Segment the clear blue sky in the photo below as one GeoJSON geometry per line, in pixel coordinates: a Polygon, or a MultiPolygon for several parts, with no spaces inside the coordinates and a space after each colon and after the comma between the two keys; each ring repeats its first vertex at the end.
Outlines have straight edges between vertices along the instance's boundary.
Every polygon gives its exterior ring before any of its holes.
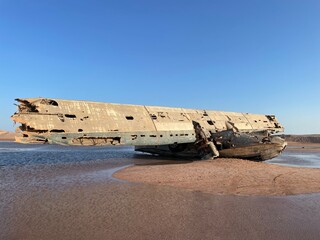
{"type": "Polygon", "coordinates": [[[0,78],[1,82],[0,107],[0,129],[13,130],[13,124],[9,117],[15,112],[14,99],[28,97],[42,97],[167,106],[258,113],[275,114],[286,128],[286,133],[320,133],[320,0],[314,0],[232,0],[217,1],[213,0],[144,0],[87,1],[51,0],[0,0],[0,78]]]}

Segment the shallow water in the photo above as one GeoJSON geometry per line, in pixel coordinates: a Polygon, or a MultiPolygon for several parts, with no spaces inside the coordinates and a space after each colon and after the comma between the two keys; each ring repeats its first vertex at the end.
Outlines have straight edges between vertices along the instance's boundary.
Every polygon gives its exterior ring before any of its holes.
{"type": "MultiPolygon", "coordinates": [[[[72,146],[50,145],[37,144],[31,145],[22,144],[11,142],[0,141],[0,167],[22,165],[41,165],[78,164],[87,164],[91,162],[95,162],[108,161],[108,164],[113,164],[116,166],[125,166],[131,164],[167,164],[171,162],[170,160],[176,160],[174,163],[178,163],[176,159],[167,159],[159,157],[152,157],[151,155],[135,153],[133,147],[78,147],[72,146]]],[[[320,152],[315,151],[313,152],[286,151],[274,159],[266,161],[268,163],[281,165],[303,167],[320,168],[320,152]]],[[[180,159],[179,163],[183,163],[180,159]]]]}
{"type": "Polygon", "coordinates": [[[111,148],[101,147],[78,147],[72,146],[50,145],[39,144],[28,145],[11,142],[0,142],[0,166],[32,165],[46,164],[77,163],[81,163],[93,161],[98,161],[108,159],[131,158],[134,154],[133,148],[129,147],[115,147],[111,148]]]}
{"type": "Polygon", "coordinates": [[[268,163],[286,166],[300,167],[315,168],[320,168],[320,153],[319,151],[309,152],[289,151],[285,151],[284,153],[273,159],[266,161],[268,163]]]}

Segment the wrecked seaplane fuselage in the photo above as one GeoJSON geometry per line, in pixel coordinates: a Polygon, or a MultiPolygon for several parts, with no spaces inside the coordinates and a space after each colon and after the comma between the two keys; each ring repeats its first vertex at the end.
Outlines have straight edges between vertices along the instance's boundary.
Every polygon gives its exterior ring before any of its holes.
{"type": "Polygon", "coordinates": [[[286,142],[281,138],[272,134],[282,132],[283,128],[273,115],[267,115],[190,109],[105,103],[39,98],[32,98],[28,99],[18,99],[18,111],[12,116],[12,120],[21,124],[17,129],[20,135],[16,138],[16,142],[27,143],[50,143],[66,145],[100,146],[115,145],[128,145],[135,146],[135,150],[148,153],[186,157],[199,157],[205,159],[219,157],[229,157],[259,160],[266,160],[278,156],[286,146],[286,142]]]}

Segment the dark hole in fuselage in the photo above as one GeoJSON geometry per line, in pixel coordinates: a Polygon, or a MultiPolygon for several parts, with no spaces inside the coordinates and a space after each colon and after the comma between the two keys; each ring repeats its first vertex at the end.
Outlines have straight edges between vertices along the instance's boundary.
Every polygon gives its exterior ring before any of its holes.
{"type": "Polygon", "coordinates": [[[65,114],[65,117],[68,118],[76,118],[76,115],[72,114],[65,114]]]}
{"type": "Polygon", "coordinates": [[[126,116],[126,119],[129,120],[134,120],[134,117],[132,116],[126,116]]]}
{"type": "Polygon", "coordinates": [[[65,130],[61,129],[54,129],[50,130],[50,132],[54,132],[58,133],[65,132],[65,130]]]}
{"type": "Polygon", "coordinates": [[[209,120],[207,121],[209,125],[214,125],[213,121],[209,120]]]}
{"type": "Polygon", "coordinates": [[[58,106],[58,103],[57,102],[53,100],[49,100],[48,103],[49,105],[58,106]]]}
{"type": "Polygon", "coordinates": [[[58,104],[55,100],[47,99],[42,99],[40,103],[45,105],[49,105],[58,106],[58,104]]]}

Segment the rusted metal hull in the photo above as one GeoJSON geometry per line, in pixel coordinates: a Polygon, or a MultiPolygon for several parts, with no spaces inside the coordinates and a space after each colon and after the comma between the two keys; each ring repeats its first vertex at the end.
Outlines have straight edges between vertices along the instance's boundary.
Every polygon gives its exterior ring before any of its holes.
{"type": "MultiPolygon", "coordinates": [[[[248,145],[244,146],[236,146],[228,148],[224,148],[219,150],[219,157],[228,158],[237,158],[248,159],[258,161],[262,161],[270,159],[278,156],[285,148],[287,144],[283,139],[276,136],[270,136],[270,142],[260,142],[252,143],[248,145]]],[[[139,146],[135,147],[135,151],[145,152],[167,156],[183,157],[187,157],[194,158],[200,156],[205,159],[209,157],[203,154],[202,154],[195,148],[194,144],[180,144],[175,150],[171,145],[151,146],[139,146]]]]}
{"type": "Polygon", "coordinates": [[[216,111],[161,107],[130,105],[80,101],[39,98],[31,99],[15,99],[19,102],[18,111],[11,118],[22,125],[17,130],[20,134],[15,141],[23,143],[52,143],[56,144],[92,146],[125,145],[137,146],[136,150],[160,154],[182,156],[198,156],[204,158],[216,157],[221,156],[226,157],[259,158],[263,160],[277,156],[283,150],[286,145],[285,141],[279,137],[275,138],[271,134],[283,131],[283,128],[273,115],[254,114],[216,111]]]}

